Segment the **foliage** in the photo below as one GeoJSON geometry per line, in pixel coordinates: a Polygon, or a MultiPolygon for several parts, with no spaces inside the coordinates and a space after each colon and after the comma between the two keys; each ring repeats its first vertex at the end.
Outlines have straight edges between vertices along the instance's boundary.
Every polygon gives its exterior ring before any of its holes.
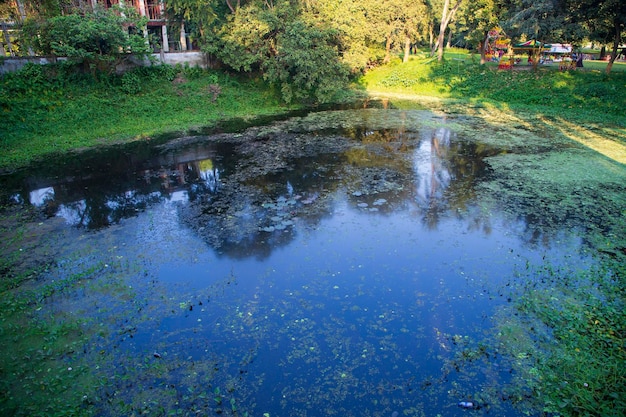
{"type": "Polygon", "coordinates": [[[280,1],[269,7],[262,8],[252,2],[246,7],[239,8],[220,32],[222,47],[215,50],[219,58],[229,66],[239,71],[261,71],[264,79],[279,90],[284,101],[289,103],[295,100],[304,100],[312,98],[322,103],[330,101],[335,91],[344,89],[348,82],[348,68],[340,62],[340,48],[341,44],[339,33],[335,30],[312,25],[299,18],[300,9],[287,2],[280,1]]]}
{"type": "Polygon", "coordinates": [[[481,53],[481,59],[484,59],[485,48],[484,47],[489,31],[499,26],[499,16],[501,13],[499,5],[493,0],[479,0],[472,2],[466,3],[459,16],[459,27],[464,37],[464,41],[469,49],[478,49],[481,53]]]}
{"type": "Polygon", "coordinates": [[[221,61],[235,70],[248,72],[258,70],[263,57],[270,53],[267,49],[272,46],[273,37],[277,29],[273,26],[281,23],[282,19],[268,11],[255,7],[246,7],[238,10],[236,14],[229,17],[227,23],[222,26],[216,34],[213,40],[215,44],[209,49],[204,50],[215,53],[221,61]]]}
{"type": "Polygon", "coordinates": [[[311,25],[335,31],[340,41],[339,58],[343,64],[347,65],[352,73],[359,73],[369,65],[381,61],[384,54],[384,48],[382,44],[384,40],[384,34],[381,30],[381,22],[377,20],[374,14],[380,2],[354,1],[338,1],[336,2],[311,2],[306,5],[302,14],[301,19],[311,25]]]}
{"type": "Polygon", "coordinates": [[[134,94],[138,93],[141,89],[141,80],[138,75],[134,72],[128,72],[124,73],[121,79],[121,87],[122,91],[128,94],[134,94]]]}
{"type": "Polygon", "coordinates": [[[513,0],[507,11],[507,19],[504,23],[504,28],[510,36],[520,39],[536,39],[542,41],[546,41],[548,37],[555,36],[560,38],[562,34],[558,32],[563,26],[565,16],[559,2],[555,0],[534,1],[530,0],[513,0]]]}
{"type": "Polygon", "coordinates": [[[348,79],[348,69],[338,61],[337,43],[334,31],[325,31],[315,27],[307,27],[302,21],[296,21],[285,28],[284,32],[276,37],[276,55],[262,62],[264,77],[269,82],[279,87],[284,100],[288,103],[295,99],[301,100],[314,97],[321,103],[331,101],[335,92],[346,87],[348,79]]]}
{"type": "Polygon", "coordinates": [[[93,13],[64,15],[45,20],[29,20],[24,26],[24,31],[27,42],[40,54],[67,57],[73,62],[81,65],[86,69],[110,72],[114,70],[116,65],[125,59],[130,58],[131,54],[140,59],[146,56],[149,49],[142,34],[135,30],[131,34],[126,27],[130,25],[138,30],[145,25],[145,21],[138,18],[137,14],[133,9],[123,8],[118,13],[108,10],[96,9],[93,13]]]}
{"type": "Polygon", "coordinates": [[[626,40],[626,6],[623,1],[615,0],[590,0],[580,3],[572,0],[565,3],[568,5],[568,11],[573,17],[587,32],[590,39],[606,43],[612,44],[611,56],[609,64],[606,69],[606,73],[610,73],[617,56],[619,46],[626,40]]]}

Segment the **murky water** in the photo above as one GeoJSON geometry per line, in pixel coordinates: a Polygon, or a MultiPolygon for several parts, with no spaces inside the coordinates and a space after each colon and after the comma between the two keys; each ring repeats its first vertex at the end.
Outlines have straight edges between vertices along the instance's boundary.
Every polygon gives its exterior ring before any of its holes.
{"type": "MultiPolygon", "coordinates": [[[[147,414],[283,416],[455,416],[469,412],[459,402],[472,402],[475,414],[516,415],[506,391],[513,367],[493,342],[495,312],[510,301],[508,288],[533,264],[587,266],[584,231],[594,219],[577,218],[574,211],[555,212],[547,200],[542,208],[527,194],[532,187],[521,175],[503,169],[502,158],[532,155],[541,142],[538,138],[531,152],[515,143],[495,143],[489,132],[471,128],[476,121],[460,116],[453,120],[422,110],[367,109],[317,112],[236,132],[183,138],[163,144],[133,144],[60,160],[56,164],[3,178],[5,193],[14,203],[37,206],[54,226],[55,262],[45,280],[58,283],[89,270],[79,286],[73,285],[47,303],[45,308],[85,320],[84,327],[95,334],[79,355],[69,355],[66,366],[87,375],[106,378],[107,384],[84,400],[102,415],[147,414]]],[[[550,149],[567,150],[573,145],[555,139],[550,149]]]]}

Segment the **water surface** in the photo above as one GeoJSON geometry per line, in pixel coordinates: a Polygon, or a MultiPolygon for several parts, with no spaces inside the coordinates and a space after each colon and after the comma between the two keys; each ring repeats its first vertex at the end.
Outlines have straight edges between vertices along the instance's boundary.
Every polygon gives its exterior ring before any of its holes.
{"type": "MultiPolygon", "coordinates": [[[[15,204],[33,205],[47,215],[56,260],[44,280],[60,283],[89,269],[80,287],[72,286],[47,304],[45,309],[81,319],[93,336],[80,354],[67,355],[66,366],[107,382],[95,394],[86,389],[86,401],[102,415],[146,412],[150,414],[284,416],[454,416],[470,412],[458,406],[460,401],[473,402],[475,414],[516,415],[507,387],[514,373],[511,359],[502,354],[494,336],[494,316],[511,301],[513,287],[531,267],[546,263],[584,268],[593,261],[586,255],[585,231],[597,221],[571,208],[577,205],[557,196],[545,199],[546,181],[530,182],[544,166],[539,162],[555,152],[584,152],[567,141],[555,139],[548,145],[537,136],[525,147],[505,134],[499,142],[477,121],[465,116],[440,116],[425,110],[366,108],[316,112],[229,133],[214,133],[157,144],[141,143],[72,156],[3,179],[6,196],[15,204]]],[[[622,192],[613,177],[603,183],[616,192],[596,202],[601,205],[622,192]]],[[[588,182],[577,186],[598,189],[588,182]]]]}

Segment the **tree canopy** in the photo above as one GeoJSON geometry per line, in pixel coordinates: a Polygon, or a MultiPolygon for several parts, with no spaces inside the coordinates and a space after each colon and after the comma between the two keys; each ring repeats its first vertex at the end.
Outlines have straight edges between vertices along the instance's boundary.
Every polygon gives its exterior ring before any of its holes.
{"type": "Polygon", "coordinates": [[[117,13],[110,10],[97,9],[90,13],[81,14],[77,13],[56,16],[48,19],[30,19],[25,24],[23,30],[27,42],[39,52],[45,55],[66,57],[72,61],[92,71],[98,70],[108,72],[113,71],[118,63],[131,56],[144,56],[150,51],[141,30],[145,23],[137,14],[134,9],[120,8],[117,13]]]}
{"type": "MultiPolygon", "coordinates": [[[[619,45],[625,41],[626,3],[619,0],[422,0],[233,0],[165,0],[169,25],[174,28],[184,27],[204,52],[217,62],[235,71],[260,74],[280,91],[285,101],[298,100],[313,96],[317,101],[329,101],[333,93],[347,83],[352,75],[361,73],[368,68],[390,60],[395,55],[407,60],[414,46],[429,47],[441,60],[445,46],[451,43],[480,51],[483,59],[489,31],[501,26],[514,41],[535,39],[546,42],[568,42],[580,45],[587,40],[611,47],[612,53],[608,71],[616,57],[619,45]]],[[[32,49],[44,54],[63,55],[89,66],[104,67],[126,56],[127,52],[144,53],[146,44],[141,32],[142,23],[128,10],[123,13],[87,10],[91,2],[63,0],[0,0],[0,18],[7,20],[19,15],[19,6],[32,18],[24,26],[32,49]]]]}

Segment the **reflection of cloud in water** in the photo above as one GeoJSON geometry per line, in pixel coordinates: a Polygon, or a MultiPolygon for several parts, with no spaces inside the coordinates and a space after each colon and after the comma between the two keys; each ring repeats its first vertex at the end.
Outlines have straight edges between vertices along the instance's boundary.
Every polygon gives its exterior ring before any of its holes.
{"type": "Polygon", "coordinates": [[[56,216],[64,219],[69,225],[76,226],[81,225],[85,225],[89,223],[89,217],[87,214],[87,205],[85,200],[81,200],[79,201],[67,204],[61,204],[58,208],[56,212],[56,216]]]}
{"type": "Polygon", "coordinates": [[[448,169],[445,165],[445,154],[447,149],[450,145],[450,135],[451,133],[449,129],[440,128],[436,130],[430,139],[422,140],[414,153],[414,170],[417,176],[416,185],[416,191],[419,202],[427,204],[434,200],[442,197],[442,192],[449,186],[452,177],[448,169]]]}
{"type": "Polygon", "coordinates": [[[199,178],[203,181],[209,190],[214,193],[217,190],[220,176],[220,172],[218,168],[215,167],[213,161],[210,159],[205,159],[195,163],[198,173],[199,178]]]}
{"type": "Polygon", "coordinates": [[[176,191],[171,193],[169,197],[170,202],[180,202],[185,203],[189,201],[188,192],[185,190],[179,190],[181,191],[176,191]]]}
{"type": "Polygon", "coordinates": [[[29,192],[29,200],[31,204],[35,206],[40,207],[46,204],[49,200],[54,200],[55,192],[53,187],[47,187],[43,188],[34,190],[29,192]]]}

